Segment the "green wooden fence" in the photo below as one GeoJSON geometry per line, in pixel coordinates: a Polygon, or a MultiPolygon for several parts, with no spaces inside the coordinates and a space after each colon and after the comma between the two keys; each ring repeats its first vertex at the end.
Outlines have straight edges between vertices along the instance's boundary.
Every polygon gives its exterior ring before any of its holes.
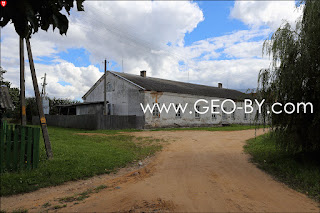
{"type": "Polygon", "coordinates": [[[22,169],[28,169],[37,168],[39,160],[39,146],[40,128],[29,127],[17,125],[8,125],[5,121],[1,121],[0,138],[0,156],[1,160],[0,167],[0,172],[2,173],[8,171],[16,171],[22,169]]]}

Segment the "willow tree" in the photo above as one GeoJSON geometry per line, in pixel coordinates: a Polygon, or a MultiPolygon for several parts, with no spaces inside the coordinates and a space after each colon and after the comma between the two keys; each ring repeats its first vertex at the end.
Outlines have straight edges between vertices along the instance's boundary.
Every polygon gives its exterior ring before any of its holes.
{"type": "Polygon", "coordinates": [[[46,123],[46,120],[44,116],[36,75],[31,48],[30,39],[33,33],[36,33],[40,29],[47,31],[51,25],[53,29],[58,28],[61,35],[66,34],[68,29],[68,18],[62,12],[64,9],[70,16],[70,11],[76,1],[77,11],[83,11],[83,4],[84,0],[10,0],[5,7],[1,7],[0,20],[0,26],[5,27],[10,22],[12,22],[16,31],[20,38],[20,78],[21,100],[22,105],[21,107],[22,121],[25,120],[26,111],[25,111],[24,89],[24,56],[23,49],[24,51],[23,43],[25,38],[26,42],[26,45],[35,94],[41,127],[45,145],[47,157],[52,158],[53,156],[46,123]]]}
{"type": "MultiPolygon", "coordinates": [[[[264,42],[263,52],[272,57],[272,62],[270,68],[261,70],[259,77],[259,90],[261,97],[266,99],[268,111],[273,103],[278,102],[284,105],[289,102],[295,105],[287,108],[289,112],[295,108],[295,112],[291,114],[284,113],[278,114],[269,114],[273,132],[277,139],[279,145],[286,150],[307,152],[312,151],[320,152],[320,55],[320,1],[307,0],[299,3],[303,5],[303,15],[297,20],[295,29],[288,23],[285,24],[276,31],[269,39],[264,42]],[[297,104],[302,102],[306,103],[310,102],[313,106],[313,114],[309,104],[306,108],[306,113],[303,112],[305,106],[297,104]]],[[[266,112],[264,116],[269,116],[266,112]]]]}

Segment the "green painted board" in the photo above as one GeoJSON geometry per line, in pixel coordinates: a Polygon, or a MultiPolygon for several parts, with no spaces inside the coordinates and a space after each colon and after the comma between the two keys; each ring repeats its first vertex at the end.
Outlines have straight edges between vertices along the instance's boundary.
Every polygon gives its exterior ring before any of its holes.
{"type": "Polygon", "coordinates": [[[25,135],[26,127],[23,127],[22,125],[21,130],[21,136],[20,151],[20,163],[19,167],[22,168],[24,168],[25,162],[25,149],[26,151],[25,135]]]}
{"type": "Polygon", "coordinates": [[[31,169],[32,151],[32,128],[28,127],[27,145],[27,168],[30,169],[31,169]]]}
{"type": "Polygon", "coordinates": [[[12,144],[11,140],[12,130],[12,126],[8,125],[7,126],[6,131],[7,135],[6,140],[6,168],[9,169],[10,169],[11,165],[11,158],[12,160],[11,151],[12,144]]]}
{"type": "Polygon", "coordinates": [[[33,131],[34,135],[33,142],[33,168],[37,168],[39,160],[39,143],[40,133],[40,129],[38,128],[34,128],[33,131]]]}
{"type": "Polygon", "coordinates": [[[14,170],[17,170],[18,163],[18,159],[19,155],[18,151],[19,139],[18,141],[19,130],[19,126],[16,125],[14,131],[13,149],[13,166],[14,170]]]}
{"type": "Polygon", "coordinates": [[[4,169],[5,151],[4,153],[5,141],[5,123],[3,122],[1,122],[1,126],[0,139],[0,172],[2,173],[4,169]]]}

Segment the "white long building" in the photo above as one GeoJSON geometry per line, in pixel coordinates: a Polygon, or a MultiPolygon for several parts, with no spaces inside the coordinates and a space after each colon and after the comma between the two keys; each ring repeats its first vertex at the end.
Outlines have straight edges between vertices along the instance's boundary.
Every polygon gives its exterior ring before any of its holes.
{"type": "MultiPolygon", "coordinates": [[[[107,71],[107,74],[102,76],[90,89],[83,97],[84,103],[95,103],[104,101],[104,81],[106,78],[106,99],[108,103],[108,115],[130,115],[143,116],[145,121],[145,128],[183,126],[206,126],[224,124],[252,124],[256,122],[257,106],[253,105],[254,109],[252,113],[246,114],[244,110],[244,99],[250,98],[248,95],[236,90],[222,88],[222,84],[216,87],[187,83],[156,78],[146,76],[146,71],[141,71],[139,75],[107,71]],[[156,102],[160,107],[164,104],[167,106],[172,105],[168,113],[164,110],[160,112],[156,106],[152,111],[143,112],[141,105],[145,108],[148,104],[151,108],[156,102]],[[233,100],[235,105],[230,101],[224,102],[222,111],[220,106],[222,102],[227,99],[233,100]],[[183,110],[173,110],[180,104],[185,110],[183,114],[183,110]],[[211,107],[211,100],[215,100],[213,105],[220,105],[215,107],[211,107]],[[201,113],[209,107],[208,111],[204,114],[201,113]],[[222,112],[224,111],[228,112],[235,111],[230,114],[222,112]],[[200,99],[206,100],[209,102],[201,101],[197,101],[200,99]]],[[[76,114],[81,114],[80,111],[76,114]]]]}

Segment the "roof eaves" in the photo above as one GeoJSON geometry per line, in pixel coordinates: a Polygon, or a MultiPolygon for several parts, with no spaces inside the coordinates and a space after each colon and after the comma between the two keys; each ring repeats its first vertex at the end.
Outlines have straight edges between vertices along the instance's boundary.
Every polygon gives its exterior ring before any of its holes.
{"type": "Polygon", "coordinates": [[[102,104],[105,102],[103,101],[98,101],[94,102],[85,102],[70,104],[65,104],[55,105],[58,107],[67,107],[76,106],[89,105],[102,104]]]}
{"type": "Polygon", "coordinates": [[[109,72],[120,78],[132,84],[137,87],[138,87],[143,90],[147,90],[145,88],[131,81],[126,78],[119,75],[114,72],[110,72],[112,71],[109,72]]]}

